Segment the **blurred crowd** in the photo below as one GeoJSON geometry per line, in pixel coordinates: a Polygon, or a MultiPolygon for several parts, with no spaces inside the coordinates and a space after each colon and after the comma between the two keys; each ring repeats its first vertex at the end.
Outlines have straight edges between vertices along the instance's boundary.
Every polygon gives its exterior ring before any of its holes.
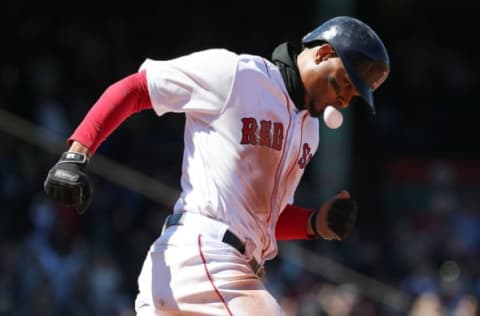
{"type": "MultiPolygon", "coordinates": [[[[444,37],[432,37],[435,25],[423,26],[418,34],[402,34],[392,26],[401,21],[392,18],[383,29],[390,46],[393,70],[391,80],[382,91],[378,91],[377,116],[373,118],[357,113],[355,124],[352,189],[362,207],[355,233],[342,243],[319,241],[295,242],[303,247],[401,291],[409,300],[396,303],[364,292],[360,284],[335,282],[281,256],[268,263],[265,283],[286,310],[288,316],[400,316],[469,316],[480,315],[480,197],[479,146],[460,146],[459,137],[471,144],[478,134],[467,128],[473,119],[470,113],[475,66],[468,64],[476,50],[451,46],[444,49],[444,37]],[[452,102],[463,110],[452,113],[452,102]],[[435,58],[427,58],[432,51],[438,52],[435,58]],[[401,47],[410,42],[408,53],[401,47]],[[451,61],[446,68],[441,65],[446,60],[451,61]]],[[[58,156],[0,130],[0,315],[134,316],[133,304],[136,293],[136,279],[148,247],[158,236],[165,218],[171,211],[171,205],[162,205],[99,177],[93,176],[95,194],[92,206],[84,216],[54,204],[43,196],[42,185],[47,172],[58,156]]],[[[250,51],[268,56],[276,43],[297,33],[302,34],[312,26],[290,29],[285,25],[273,25],[265,28],[252,16],[242,25],[251,35],[233,38],[229,34],[239,30],[227,23],[229,14],[218,14],[216,22],[230,25],[223,30],[204,20],[211,12],[200,6],[184,17],[188,25],[145,17],[133,17],[126,8],[109,17],[102,15],[22,15],[25,3],[7,4],[7,29],[12,29],[5,37],[9,49],[0,65],[0,108],[67,138],[86,112],[108,85],[137,69],[145,57],[168,58],[209,46],[226,46],[238,52],[250,51]],[[166,29],[176,27],[176,33],[166,29]]],[[[127,166],[148,174],[178,189],[183,141],[183,116],[172,114],[160,119],[151,113],[140,113],[130,119],[103,144],[99,152],[127,166]]],[[[312,4],[307,1],[296,9],[303,12],[303,19],[314,19],[305,8],[312,4]]],[[[261,9],[280,15],[280,9],[258,4],[261,9]]],[[[379,18],[371,17],[378,28],[383,25],[379,18]]],[[[309,187],[308,169],[304,186],[309,187]]]]}

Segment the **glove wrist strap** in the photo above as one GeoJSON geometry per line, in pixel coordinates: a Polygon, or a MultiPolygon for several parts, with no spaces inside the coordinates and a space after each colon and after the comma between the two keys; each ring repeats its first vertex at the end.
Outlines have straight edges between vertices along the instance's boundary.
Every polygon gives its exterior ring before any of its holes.
{"type": "Polygon", "coordinates": [[[87,155],[83,153],[76,152],[70,151],[68,151],[63,153],[58,163],[69,163],[86,164],[88,161],[87,155]]]}

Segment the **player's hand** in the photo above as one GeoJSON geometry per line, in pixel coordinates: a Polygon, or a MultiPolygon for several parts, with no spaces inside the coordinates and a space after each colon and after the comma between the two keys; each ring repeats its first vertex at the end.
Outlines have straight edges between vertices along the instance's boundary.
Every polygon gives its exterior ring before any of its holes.
{"type": "Polygon", "coordinates": [[[355,200],[351,199],[350,194],[346,191],[341,191],[341,192],[325,203],[320,208],[317,220],[317,230],[320,236],[328,240],[342,240],[346,238],[353,229],[356,221],[357,213],[357,209],[355,200]]]}
{"type": "Polygon", "coordinates": [[[84,213],[90,205],[93,191],[92,186],[88,178],[87,169],[88,160],[86,154],[68,151],[63,153],[59,160],[50,170],[44,183],[44,191],[48,196],[63,206],[73,208],[80,214],[84,213]]]}

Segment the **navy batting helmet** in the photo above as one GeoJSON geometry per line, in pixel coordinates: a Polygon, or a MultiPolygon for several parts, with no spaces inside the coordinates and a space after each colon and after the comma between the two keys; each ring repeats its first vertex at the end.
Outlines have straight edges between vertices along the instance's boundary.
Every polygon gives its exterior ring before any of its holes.
{"type": "Polygon", "coordinates": [[[378,88],[388,76],[390,70],[388,53],[382,41],[379,37],[370,27],[360,20],[346,16],[340,16],[328,20],[302,38],[302,43],[304,47],[312,47],[321,42],[325,42],[331,45],[341,60],[351,81],[360,94],[363,101],[368,104],[373,114],[375,114],[375,110],[372,92],[378,88]]]}

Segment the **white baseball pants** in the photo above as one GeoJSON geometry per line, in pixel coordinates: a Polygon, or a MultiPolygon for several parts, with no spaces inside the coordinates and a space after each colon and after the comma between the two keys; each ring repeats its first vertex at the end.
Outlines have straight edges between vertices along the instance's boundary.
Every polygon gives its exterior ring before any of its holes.
{"type": "Polygon", "coordinates": [[[245,256],[232,246],[221,241],[226,228],[224,224],[200,215],[192,214],[181,226],[169,226],[163,233],[152,245],[147,255],[138,279],[139,292],[136,298],[135,307],[138,316],[169,315],[228,315],[243,316],[284,315],[280,307],[273,296],[266,290],[261,280],[252,270],[245,256]]]}

